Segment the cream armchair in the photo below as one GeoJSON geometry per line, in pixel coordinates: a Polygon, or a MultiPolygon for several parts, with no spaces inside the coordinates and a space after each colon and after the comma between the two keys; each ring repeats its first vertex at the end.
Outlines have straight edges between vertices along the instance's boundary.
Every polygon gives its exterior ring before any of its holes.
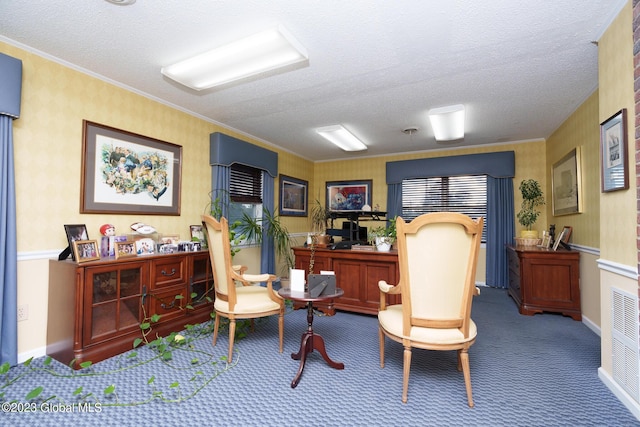
{"type": "Polygon", "coordinates": [[[380,352],[380,366],[384,369],[385,345],[385,336],[402,344],[404,348],[402,402],[407,403],[408,387],[412,348],[435,350],[458,350],[458,369],[463,371],[469,407],[474,407],[469,368],[468,349],[475,341],[477,333],[476,325],[470,317],[472,298],[478,292],[475,283],[476,266],[483,226],[483,217],[475,221],[465,215],[447,212],[424,214],[407,224],[402,218],[397,218],[397,245],[399,264],[399,283],[393,286],[384,281],[379,282],[380,295],[379,326],[380,352]],[[401,295],[401,304],[387,305],[387,295],[401,295]]]}
{"type": "Polygon", "coordinates": [[[273,290],[272,283],[276,277],[270,274],[245,274],[246,268],[241,266],[233,266],[232,261],[227,218],[222,217],[219,222],[211,216],[205,215],[201,217],[206,227],[215,291],[214,309],[216,313],[214,325],[213,345],[216,345],[221,316],[229,319],[229,338],[228,363],[232,360],[234,340],[237,319],[252,319],[273,315],[278,315],[279,341],[279,352],[283,352],[284,316],[284,300],[273,290]],[[259,282],[266,282],[266,287],[254,284],[259,282]]]}

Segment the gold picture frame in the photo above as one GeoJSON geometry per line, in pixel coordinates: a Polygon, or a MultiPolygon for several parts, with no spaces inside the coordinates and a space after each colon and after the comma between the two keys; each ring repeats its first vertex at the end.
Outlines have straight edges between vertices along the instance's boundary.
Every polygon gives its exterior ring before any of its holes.
{"type": "Polygon", "coordinates": [[[573,214],[582,212],[581,164],[581,151],[580,147],[576,147],[568,153],[552,166],[552,201],[553,215],[556,216],[573,214]]]}
{"type": "Polygon", "coordinates": [[[98,245],[96,240],[77,240],[73,242],[73,251],[76,262],[80,263],[85,262],[92,261],[100,259],[100,253],[98,245]]]}

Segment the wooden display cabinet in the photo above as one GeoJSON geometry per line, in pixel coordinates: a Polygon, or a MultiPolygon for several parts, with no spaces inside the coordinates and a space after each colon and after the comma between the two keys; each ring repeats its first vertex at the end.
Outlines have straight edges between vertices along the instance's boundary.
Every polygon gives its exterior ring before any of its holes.
{"type": "Polygon", "coordinates": [[[579,264],[580,256],[579,252],[560,249],[556,251],[544,248],[524,246],[508,246],[507,251],[509,266],[509,282],[508,293],[515,301],[521,314],[526,315],[531,315],[542,312],[557,312],[571,317],[575,320],[581,320],[581,309],[579,279],[579,264]]]}
{"type": "Polygon", "coordinates": [[[162,336],[184,329],[185,325],[208,321],[213,308],[213,281],[208,252],[194,252],[162,255],[155,255],[118,259],[110,258],[92,262],[80,263],[69,260],[63,261],[51,260],[49,271],[49,292],[47,346],[47,354],[66,365],[75,360],[74,368],[78,368],[80,363],[90,361],[94,363],[130,350],[135,339],[142,336],[140,324],[155,315],[160,315],[160,321],[152,324],[153,332],[162,336]]]}
{"type": "MultiPolygon", "coordinates": [[[[336,286],[344,290],[344,295],[334,301],[333,308],[346,311],[377,315],[379,309],[380,295],[378,284],[379,280],[385,280],[391,284],[398,284],[399,274],[397,251],[386,252],[355,250],[331,250],[327,248],[315,248],[313,273],[318,273],[322,270],[334,271],[336,276],[336,286]]],[[[309,271],[309,266],[311,250],[305,247],[295,247],[294,251],[296,268],[305,270],[305,278],[309,271]]],[[[388,301],[392,304],[399,303],[401,299],[397,296],[390,296],[388,301]]],[[[331,314],[332,310],[319,304],[318,308],[331,314]]]]}

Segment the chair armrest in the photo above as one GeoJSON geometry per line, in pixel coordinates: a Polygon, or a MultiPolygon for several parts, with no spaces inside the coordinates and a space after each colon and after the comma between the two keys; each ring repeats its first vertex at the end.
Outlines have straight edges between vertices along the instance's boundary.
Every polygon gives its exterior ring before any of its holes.
{"type": "Polygon", "coordinates": [[[384,280],[379,280],[378,285],[380,292],[380,301],[379,310],[385,310],[387,303],[386,299],[386,295],[391,294],[401,294],[401,286],[394,286],[389,284],[384,280]]]}
{"type": "Polygon", "coordinates": [[[479,296],[480,294],[480,288],[476,286],[474,290],[474,291],[473,295],[475,296],[479,296]]]}
{"type": "Polygon", "coordinates": [[[233,271],[240,275],[244,274],[248,267],[241,265],[233,265],[232,267],[233,271]]]}
{"type": "Polygon", "coordinates": [[[250,282],[264,282],[271,281],[275,279],[275,276],[268,274],[264,273],[266,274],[242,274],[242,278],[247,281],[250,282]]]}

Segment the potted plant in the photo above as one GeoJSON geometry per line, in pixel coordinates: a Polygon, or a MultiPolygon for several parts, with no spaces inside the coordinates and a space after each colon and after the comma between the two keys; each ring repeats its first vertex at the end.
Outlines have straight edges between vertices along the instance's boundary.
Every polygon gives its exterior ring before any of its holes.
{"type": "Polygon", "coordinates": [[[316,199],[310,208],[309,213],[309,217],[311,224],[311,230],[317,240],[317,244],[324,245],[328,244],[330,237],[326,233],[328,219],[330,218],[330,211],[324,207],[320,201],[316,199]]]}
{"type": "Polygon", "coordinates": [[[518,221],[525,229],[521,231],[521,238],[526,239],[538,239],[538,231],[532,229],[540,214],[537,207],[545,204],[543,193],[538,182],[532,178],[521,182],[519,186],[523,200],[521,205],[521,209],[517,214],[518,221]]]}
{"type": "Polygon", "coordinates": [[[375,245],[378,251],[384,252],[388,252],[395,241],[396,237],[396,226],[395,217],[389,221],[387,226],[381,226],[371,229],[368,233],[368,239],[371,244],[375,245]]]}

